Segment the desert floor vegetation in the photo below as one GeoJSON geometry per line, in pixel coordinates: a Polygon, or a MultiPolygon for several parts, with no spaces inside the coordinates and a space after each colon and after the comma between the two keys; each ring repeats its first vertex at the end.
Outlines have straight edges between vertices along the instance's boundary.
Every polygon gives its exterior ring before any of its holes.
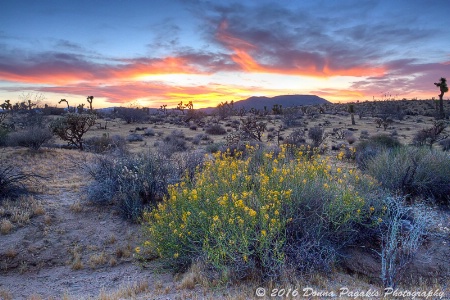
{"type": "MultiPolygon", "coordinates": [[[[68,116],[43,116],[39,132],[34,126],[0,129],[0,297],[8,299],[86,298],[103,299],[252,299],[258,287],[263,287],[267,293],[282,289],[304,293],[304,287],[338,294],[343,286],[352,291],[382,290],[386,287],[397,287],[405,290],[442,291],[449,297],[450,255],[450,159],[447,144],[449,134],[448,119],[436,121],[436,107],[431,101],[355,102],[350,113],[347,103],[238,113],[230,109],[208,115],[189,110],[149,114],[131,109],[83,118],[82,134],[69,140],[67,127],[80,118],[75,113],[68,116]]],[[[2,121],[11,124],[29,116],[10,112],[2,121]]],[[[312,294],[311,299],[322,299],[312,294]]]]}

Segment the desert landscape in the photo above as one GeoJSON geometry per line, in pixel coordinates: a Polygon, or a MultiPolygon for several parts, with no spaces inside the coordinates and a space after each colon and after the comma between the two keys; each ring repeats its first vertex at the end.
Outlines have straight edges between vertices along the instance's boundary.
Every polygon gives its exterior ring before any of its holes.
{"type": "MultiPolygon", "coordinates": [[[[325,103],[287,107],[275,102],[270,110],[247,108],[242,100],[240,111],[234,108],[235,103],[223,103],[208,113],[201,110],[173,108],[153,113],[141,108],[107,110],[79,113],[64,112],[57,116],[45,113],[48,108],[29,110],[7,110],[2,113],[1,165],[1,253],[0,294],[3,299],[154,299],[253,298],[257,287],[304,287],[337,292],[343,285],[355,291],[383,290],[382,264],[383,228],[366,222],[376,214],[350,221],[353,227],[366,226],[344,247],[337,247],[329,258],[311,249],[312,261],[301,269],[286,265],[275,277],[264,277],[264,267],[255,265],[241,274],[231,267],[226,277],[206,259],[181,265],[168,265],[151,246],[145,249],[147,218],[142,219],[143,211],[153,212],[157,203],[168,200],[168,186],[188,180],[195,185],[207,161],[221,160],[217,153],[229,153],[231,158],[252,147],[263,153],[278,153],[288,145],[292,159],[311,148],[308,160],[315,160],[313,152],[326,157],[330,172],[345,172],[340,169],[370,174],[386,190],[381,197],[393,194],[408,214],[401,219],[400,227],[406,224],[414,230],[418,222],[423,222],[413,249],[405,250],[398,235],[396,269],[392,279],[397,287],[448,292],[450,242],[449,177],[439,178],[440,182],[422,178],[420,190],[395,189],[383,184],[384,176],[390,176],[389,170],[383,175],[367,164],[397,147],[413,150],[434,151],[443,157],[438,166],[444,177],[448,175],[449,155],[448,121],[437,118],[438,108],[432,100],[404,100],[338,104],[325,103]],[[71,117],[90,117],[95,119],[82,135],[83,149],[60,136],[54,126],[71,117]],[[113,184],[123,186],[123,190],[108,185],[106,176],[124,176],[109,167],[132,160],[141,161],[145,168],[143,173],[113,184]],[[149,161],[158,168],[152,171],[149,161]],[[434,192],[433,188],[441,189],[442,193],[434,192]],[[442,130],[434,131],[442,123],[442,130]],[[137,199],[131,194],[137,190],[137,199]],[[417,216],[415,209],[423,210],[417,216]]],[[[450,111],[450,101],[444,101],[446,111],[450,111]]],[[[428,172],[436,172],[430,160],[428,172]]],[[[396,172],[406,171],[398,164],[396,172]]],[[[408,177],[408,171],[397,176],[408,177]]],[[[242,158],[255,156],[246,153],[242,158]]],[[[387,218],[384,222],[396,222],[387,218]]]]}
{"type": "Polygon", "coordinates": [[[450,299],[450,102],[447,81],[450,75],[449,1],[369,0],[312,1],[234,0],[32,1],[32,0],[0,1],[0,300],[87,299],[117,300],[131,299],[450,299]]]}

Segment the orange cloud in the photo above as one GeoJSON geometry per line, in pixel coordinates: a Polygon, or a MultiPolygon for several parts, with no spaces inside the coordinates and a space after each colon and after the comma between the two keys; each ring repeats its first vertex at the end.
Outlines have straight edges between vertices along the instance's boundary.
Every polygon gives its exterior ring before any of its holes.
{"type": "MultiPolygon", "coordinates": [[[[318,57],[317,55],[294,50],[289,52],[289,57],[285,61],[286,57],[274,57],[273,60],[282,60],[284,64],[268,64],[258,63],[249,52],[257,52],[258,48],[253,44],[237,37],[228,32],[228,23],[226,20],[221,22],[216,35],[217,39],[229,49],[233,51],[231,58],[237,64],[245,71],[259,73],[273,73],[289,75],[298,75],[318,77],[347,76],[379,76],[385,74],[386,70],[384,66],[377,67],[368,65],[364,65],[344,67],[333,67],[333,59],[318,57]]],[[[284,53],[275,53],[274,56],[288,56],[284,53]]]]}
{"type": "Polygon", "coordinates": [[[40,61],[37,57],[37,63],[30,63],[12,62],[8,65],[5,65],[0,71],[0,80],[15,82],[38,84],[47,84],[56,85],[75,84],[81,82],[93,82],[97,81],[102,82],[106,80],[111,81],[119,80],[118,81],[138,79],[141,76],[168,74],[204,74],[205,72],[201,70],[192,62],[185,58],[179,57],[167,57],[160,59],[150,59],[144,58],[125,61],[121,64],[109,65],[90,62],[66,54],[55,55],[46,57],[40,61]]]}
{"type": "Polygon", "coordinates": [[[43,92],[58,93],[56,94],[67,95],[65,98],[70,99],[72,95],[95,95],[98,104],[99,99],[105,99],[101,105],[103,107],[109,106],[113,103],[127,103],[138,99],[147,106],[152,107],[158,107],[163,104],[174,107],[181,101],[194,101],[195,108],[214,107],[222,101],[229,100],[240,100],[246,98],[262,91],[256,88],[245,88],[215,84],[196,86],[175,86],[154,82],[129,82],[124,84],[96,86],[96,85],[83,83],[72,85],[52,87],[42,87],[35,90],[43,92]]]}
{"type": "Polygon", "coordinates": [[[363,93],[355,90],[341,89],[320,89],[322,90],[312,91],[310,93],[324,98],[332,102],[339,102],[341,101],[346,102],[358,100],[366,100],[367,96],[363,93]]]}

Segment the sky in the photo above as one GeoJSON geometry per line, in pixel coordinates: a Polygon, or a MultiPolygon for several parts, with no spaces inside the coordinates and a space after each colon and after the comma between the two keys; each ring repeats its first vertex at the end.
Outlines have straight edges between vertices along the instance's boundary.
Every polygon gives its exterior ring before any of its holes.
{"type": "Polygon", "coordinates": [[[374,1],[354,0],[324,1],[316,0],[266,1],[138,0],[0,0],[0,102],[9,99],[13,103],[32,97],[54,106],[61,99],[67,99],[71,105],[86,103],[86,96],[94,96],[94,108],[117,106],[174,107],[181,101],[194,103],[194,108],[215,106],[220,102],[245,99],[251,96],[272,96],[290,94],[310,94],[319,96],[333,102],[412,98],[425,99],[437,98],[439,91],[433,84],[441,77],[450,77],[450,1],[402,0],[374,1]]]}

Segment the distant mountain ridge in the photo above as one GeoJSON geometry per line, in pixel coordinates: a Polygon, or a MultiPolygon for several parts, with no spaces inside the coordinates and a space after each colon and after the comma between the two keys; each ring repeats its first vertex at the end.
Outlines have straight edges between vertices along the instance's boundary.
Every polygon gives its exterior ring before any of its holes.
{"type": "MultiPolygon", "coordinates": [[[[319,97],[315,95],[301,95],[298,94],[294,95],[281,95],[272,97],[260,96],[253,96],[243,100],[235,101],[233,105],[234,109],[238,109],[244,108],[247,110],[254,108],[259,110],[263,110],[265,106],[269,110],[271,110],[275,104],[280,105],[284,108],[297,106],[308,105],[328,104],[332,103],[323,98],[319,97]]],[[[216,107],[209,107],[207,108],[198,109],[206,113],[212,113],[216,107]]]]}
{"type": "Polygon", "coordinates": [[[330,102],[323,98],[319,97],[315,95],[280,95],[273,97],[257,96],[253,96],[248,98],[244,100],[234,102],[234,108],[239,109],[243,107],[247,109],[253,108],[258,109],[264,109],[264,107],[270,110],[275,104],[280,105],[285,108],[288,107],[298,106],[305,105],[311,105],[326,104],[330,102]]]}
{"type": "MultiPolygon", "coordinates": [[[[259,110],[263,110],[265,106],[269,110],[271,110],[275,104],[280,105],[284,108],[297,106],[308,105],[312,105],[327,104],[332,103],[325,99],[314,95],[298,95],[281,95],[272,97],[260,96],[253,96],[243,100],[235,101],[233,105],[234,109],[239,109],[244,108],[247,110],[254,108],[259,110]]],[[[197,109],[206,113],[210,113],[214,111],[217,107],[209,107],[207,108],[203,108],[197,109]]],[[[99,109],[99,111],[110,112],[115,109],[113,107],[109,107],[107,108],[99,109]]],[[[157,113],[159,109],[155,108],[149,108],[150,113],[157,113]]],[[[196,104],[194,100],[194,109],[196,104]]],[[[169,110],[174,108],[168,108],[169,110]]]]}

